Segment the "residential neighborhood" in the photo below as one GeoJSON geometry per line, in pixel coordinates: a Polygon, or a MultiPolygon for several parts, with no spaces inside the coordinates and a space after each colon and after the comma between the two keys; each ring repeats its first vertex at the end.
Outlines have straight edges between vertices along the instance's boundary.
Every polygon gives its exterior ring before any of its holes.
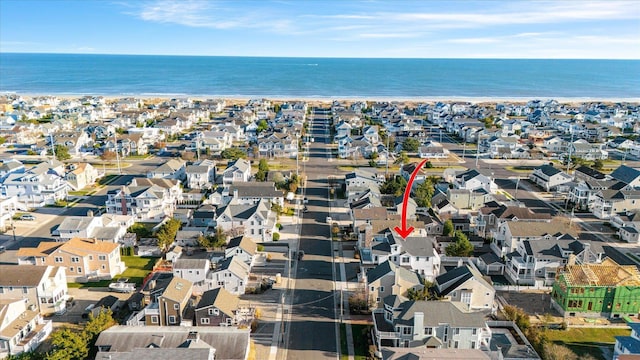
{"type": "Polygon", "coordinates": [[[564,103],[554,100],[533,100],[509,103],[452,101],[287,101],[258,98],[250,100],[184,97],[156,98],[84,96],[80,98],[8,94],[0,96],[0,359],[50,348],[54,333],[107,321],[88,346],[95,359],[147,357],[226,359],[261,359],[312,358],[302,352],[310,333],[324,334],[317,341],[336,341],[323,333],[334,333],[345,346],[345,356],[375,359],[546,359],[559,348],[600,359],[624,359],[623,355],[640,353],[640,160],[640,104],[604,102],[564,103]],[[603,340],[596,346],[564,339],[582,328],[596,332],[603,340]]]}

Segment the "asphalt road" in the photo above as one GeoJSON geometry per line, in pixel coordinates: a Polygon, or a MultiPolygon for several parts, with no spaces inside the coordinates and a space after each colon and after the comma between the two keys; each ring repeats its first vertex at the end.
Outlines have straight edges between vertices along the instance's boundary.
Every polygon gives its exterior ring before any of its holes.
{"type": "Polygon", "coordinates": [[[309,201],[301,228],[299,249],[306,254],[298,264],[295,276],[295,290],[292,305],[292,315],[287,334],[288,359],[304,359],[337,358],[337,352],[335,314],[336,302],[333,278],[331,241],[329,237],[329,227],[326,223],[329,208],[328,199],[328,175],[337,174],[335,165],[327,161],[329,149],[325,146],[329,139],[324,136],[323,117],[314,117],[310,131],[315,140],[309,147],[310,158],[306,165],[307,182],[306,195],[309,201]]]}

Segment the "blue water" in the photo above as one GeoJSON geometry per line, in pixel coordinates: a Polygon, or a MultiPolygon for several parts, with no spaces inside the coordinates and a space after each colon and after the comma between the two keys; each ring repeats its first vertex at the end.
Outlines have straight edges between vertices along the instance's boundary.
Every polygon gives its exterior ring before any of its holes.
{"type": "Polygon", "coordinates": [[[0,53],[0,92],[45,94],[162,95],[262,96],[281,97],[320,97],[324,98],[373,97],[411,98],[424,97],[587,98],[625,99],[640,98],[640,60],[534,60],[486,59],[384,59],[316,58],[220,57],[59,54],[30,54],[0,53]]]}

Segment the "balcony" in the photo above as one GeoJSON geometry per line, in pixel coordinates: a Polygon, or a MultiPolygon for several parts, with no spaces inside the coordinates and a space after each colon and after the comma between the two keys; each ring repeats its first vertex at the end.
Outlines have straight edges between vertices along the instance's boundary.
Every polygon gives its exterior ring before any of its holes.
{"type": "Polygon", "coordinates": [[[28,352],[37,348],[39,344],[43,342],[49,335],[52,331],[52,320],[41,320],[41,322],[30,332],[24,337],[12,351],[15,354],[24,352],[28,352]]]}
{"type": "Polygon", "coordinates": [[[387,322],[384,318],[384,311],[374,311],[373,316],[375,332],[376,336],[379,341],[383,339],[397,339],[398,337],[395,332],[393,325],[387,322]]]}

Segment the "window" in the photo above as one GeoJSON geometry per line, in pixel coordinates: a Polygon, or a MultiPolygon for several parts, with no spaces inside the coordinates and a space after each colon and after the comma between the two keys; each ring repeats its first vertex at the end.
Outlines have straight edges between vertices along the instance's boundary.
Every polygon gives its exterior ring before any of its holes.
{"type": "Polygon", "coordinates": [[[460,331],[460,329],[458,328],[454,328],[453,334],[456,335],[458,335],[460,331]]]}
{"type": "Polygon", "coordinates": [[[201,318],[201,324],[208,324],[210,323],[210,319],[208,318],[201,318]]]}
{"type": "Polygon", "coordinates": [[[158,323],[158,317],[157,315],[153,315],[152,317],[151,315],[151,323],[156,324],[158,323]]]}
{"type": "Polygon", "coordinates": [[[63,263],[63,258],[61,257],[55,257],[54,260],[55,263],[63,263]]]}
{"type": "Polygon", "coordinates": [[[24,287],[22,288],[23,294],[28,294],[28,289],[27,287],[24,287]]]}
{"type": "Polygon", "coordinates": [[[371,286],[371,290],[372,292],[375,291],[375,287],[373,286],[371,286]]]}
{"type": "Polygon", "coordinates": [[[179,304],[174,304],[173,308],[175,309],[173,310],[179,310],[180,307],[179,304]]]}
{"type": "Polygon", "coordinates": [[[73,267],[69,267],[69,271],[72,272],[74,272],[74,267],[72,266],[73,267]]]}
{"type": "Polygon", "coordinates": [[[104,270],[106,270],[106,265],[102,264],[104,265],[101,265],[101,269],[104,270]]]}
{"type": "Polygon", "coordinates": [[[99,255],[98,258],[98,260],[102,261],[106,261],[106,256],[104,255],[99,255]]]}
{"type": "Polygon", "coordinates": [[[412,328],[410,327],[403,327],[403,334],[406,335],[411,335],[412,333],[412,328]]]}
{"type": "Polygon", "coordinates": [[[80,261],[79,257],[71,257],[71,262],[74,263],[79,263],[79,259],[80,261]]]}
{"type": "Polygon", "coordinates": [[[433,330],[430,326],[429,328],[425,328],[425,335],[432,335],[433,331],[433,330]]]}
{"type": "Polygon", "coordinates": [[[0,294],[3,294],[4,292],[4,288],[2,287],[0,287],[0,294]]]}
{"type": "Polygon", "coordinates": [[[78,267],[77,270],[78,273],[82,273],[82,268],[80,267],[78,267]]]}
{"type": "Polygon", "coordinates": [[[458,348],[459,346],[459,342],[458,341],[454,341],[454,348],[458,348]]]}
{"type": "Polygon", "coordinates": [[[93,255],[89,255],[88,258],[91,262],[93,259],[93,255]]]}
{"type": "Polygon", "coordinates": [[[218,286],[224,286],[225,285],[224,281],[218,281],[218,286]]]}
{"type": "Polygon", "coordinates": [[[174,315],[170,315],[172,316],[169,316],[169,324],[175,324],[176,322],[176,317],[174,315]]]}
{"type": "Polygon", "coordinates": [[[476,347],[476,343],[477,342],[473,341],[471,343],[471,349],[475,349],[476,347]]]}
{"type": "Polygon", "coordinates": [[[477,330],[478,329],[474,328],[472,330],[472,335],[476,335],[477,334],[477,330]]]}
{"type": "Polygon", "coordinates": [[[211,308],[209,309],[208,310],[208,315],[214,315],[214,310],[216,309],[211,308]]]}

